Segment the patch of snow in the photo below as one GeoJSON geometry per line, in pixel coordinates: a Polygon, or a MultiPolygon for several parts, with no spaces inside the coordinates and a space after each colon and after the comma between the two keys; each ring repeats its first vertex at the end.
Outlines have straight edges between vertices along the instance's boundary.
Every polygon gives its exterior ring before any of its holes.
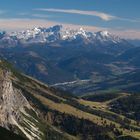
{"type": "Polygon", "coordinates": [[[107,31],[102,31],[101,34],[103,36],[109,36],[109,32],[107,31]]]}

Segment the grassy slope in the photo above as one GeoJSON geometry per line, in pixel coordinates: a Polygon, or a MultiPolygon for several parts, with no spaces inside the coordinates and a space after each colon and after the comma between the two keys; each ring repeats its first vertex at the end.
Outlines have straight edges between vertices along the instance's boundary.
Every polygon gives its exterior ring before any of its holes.
{"type": "MultiPolygon", "coordinates": [[[[12,77],[13,83],[16,87],[22,90],[24,94],[31,104],[40,114],[40,116],[45,116],[41,114],[43,113],[44,114],[48,112],[50,113],[50,114],[55,112],[56,116],[58,114],[62,115],[73,116],[75,120],[77,120],[81,119],[87,121],[89,120],[92,123],[97,125],[95,126],[100,126],[104,129],[105,125],[109,125],[114,124],[116,129],[123,132],[124,133],[118,136],[131,136],[135,138],[139,138],[140,136],[140,131],[136,130],[134,131],[131,127],[131,130],[127,128],[123,128],[123,126],[122,121],[123,123],[125,117],[122,115],[120,115],[110,111],[109,108],[108,102],[105,101],[101,103],[102,102],[92,102],[81,99],[78,99],[77,97],[61,92],[58,91],[45,85],[34,79],[18,73],[8,64],[4,63],[2,66],[10,68],[13,72],[14,73],[12,77]]],[[[52,136],[52,134],[57,133],[58,138],[56,139],[80,139],[78,135],[72,136],[68,130],[67,133],[66,133],[62,131],[61,126],[57,126],[55,127],[51,125],[50,121],[46,122],[46,121],[47,120],[42,117],[44,120],[44,125],[46,129],[44,130],[50,130],[51,128],[51,131],[46,132],[46,136],[52,136]]],[[[129,119],[130,123],[134,128],[139,127],[134,120],[129,119]]],[[[113,139],[117,137],[112,134],[113,132],[114,134],[114,129],[112,132],[110,131],[107,132],[113,139]]],[[[56,138],[52,138],[50,139],[54,139],[56,138]]]]}
{"type": "MultiPolygon", "coordinates": [[[[104,115],[104,120],[103,118],[101,115],[96,112],[93,111],[97,110],[98,111],[108,113],[106,114],[111,115],[113,114],[116,118],[116,116],[120,118],[123,122],[124,116],[121,116],[110,111],[109,111],[107,102],[104,103],[90,102],[94,106],[94,110],[90,105],[88,101],[83,100],[75,98],[72,99],[78,103],[83,107],[79,108],[73,105],[69,104],[69,99],[72,97],[70,96],[63,97],[62,94],[60,97],[58,93],[52,92],[52,89],[49,89],[47,86],[40,84],[36,81],[31,84],[30,82],[30,86],[28,83],[28,89],[32,95],[33,96],[37,99],[45,106],[53,110],[56,110],[62,113],[64,113],[75,116],[75,117],[82,118],[89,120],[96,124],[101,125],[103,125],[103,123],[105,120],[107,124],[109,124],[114,123],[118,129],[122,130],[124,133],[124,135],[131,135],[135,137],[139,137],[139,132],[135,131],[136,132],[131,132],[130,130],[126,129],[121,129],[121,124],[116,121],[112,120],[111,120],[105,116],[104,115]],[[91,113],[90,114],[88,110],[87,113],[83,108],[88,106],[93,112],[91,113]],[[32,88],[35,87],[38,86],[37,89],[38,87],[39,92],[35,89],[32,88]]],[[[130,125],[135,125],[135,121],[131,121],[132,124],[130,125]]],[[[25,84],[27,87],[26,83],[25,84]]]]}
{"type": "MultiPolygon", "coordinates": [[[[30,114],[30,116],[26,116],[25,114],[21,114],[25,117],[25,119],[32,123],[36,125],[43,134],[41,139],[44,140],[48,139],[49,140],[70,140],[76,140],[76,138],[66,133],[63,133],[58,129],[48,124],[43,122],[36,114],[33,110],[29,110],[27,109],[28,114],[30,114]]],[[[37,91],[38,86],[47,87],[47,86],[40,82],[36,80],[24,75],[25,74],[20,74],[20,72],[16,71],[11,64],[6,61],[2,60],[1,62],[0,60],[0,70],[10,70],[12,72],[12,76],[11,78],[13,82],[13,86],[22,90],[25,95],[26,93],[27,92],[23,89],[28,89],[28,86],[33,86],[37,91]],[[26,86],[25,88],[25,84],[26,82],[26,86]],[[19,86],[20,84],[21,86],[21,87],[19,86]]],[[[11,132],[7,131],[4,129],[0,128],[0,138],[2,138],[4,140],[10,140],[10,135],[12,139],[13,140],[19,140],[23,139],[19,136],[19,137],[11,132]]],[[[28,124],[25,122],[22,124],[20,124],[21,126],[27,128],[25,129],[30,129],[28,124]]],[[[25,135],[21,132],[20,133],[21,135],[25,135]]],[[[29,94],[29,96],[27,95],[28,97],[32,98],[29,94]]]]}

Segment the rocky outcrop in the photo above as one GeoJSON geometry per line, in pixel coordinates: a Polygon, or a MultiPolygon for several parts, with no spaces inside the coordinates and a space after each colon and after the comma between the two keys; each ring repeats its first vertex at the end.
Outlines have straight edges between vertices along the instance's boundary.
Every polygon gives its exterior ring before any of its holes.
{"type": "MultiPolygon", "coordinates": [[[[35,112],[28,102],[26,98],[23,96],[22,91],[14,87],[10,78],[12,73],[6,70],[1,70],[0,73],[0,125],[8,129],[12,129],[17,130],[17,127],[28,139],[33,140],[39,140],[42,134],[39,130],[38,126],[36,124],[39,122],[29,113],[27,113],[30,111],[35,112]],[[34,122],[31,121],[33,120],[37,122],[36,123],[35,125],[34,122]],[[27,111],[25,110],[28,110],[28,112],[27,111]]],[[[16,130],[15,132],[17,132],[16,130]]]]}
{"type": "Polygon", "coordinates": [[[15,89],[12,85],[12,81],[10,79],[10,72],[8,71],[3,71],[1,72],[0,85],[0,124],[5,127],[8,127],[8,124],[11,123],[12,125],[13,121],[11,120],[15,119],[16,120],[20,120],[20,115],[19,111],[26,106],[29,106],[28,101],[25,99],[20,90],[15,89]]]}

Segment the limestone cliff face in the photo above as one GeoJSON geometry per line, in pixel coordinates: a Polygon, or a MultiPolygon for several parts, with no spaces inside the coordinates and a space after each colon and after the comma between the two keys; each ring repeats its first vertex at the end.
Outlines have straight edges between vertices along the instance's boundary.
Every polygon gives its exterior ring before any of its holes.
{"type": "Polygon", "coordinates": [[[22,94],[20,90],[15,89],[12,85],[12,81],[10,79],[10,72],[6,71],[2,71],[1,73],[0,84],[0,122],[1,126],[7,127],[8,129],[8,124],[11,123],[11,124],[13,123],[13,119],[16,120],[20,121],[20,115],[19,111],[25,107],[25,106],[29,106],[28,102],[27,101],[22,94]]]}
{"type": "Polygon", "coordinates": [[[2,126],[8,129],[9,129],[12,127],[18,128],[28,139],[32,140],[36,140],[40,139],[41,133],[40,131],[39,133],[39,128],[30,121],[32,119],[28,119],[26,118],[31,118],[35,120],[37,122],[30,114],[28,114],[26,110],[28,109],[29,110],[34,111],[30,105],[25,97],[23,96],[22,91],[19,90],[14,87],[10,78],[11,74],[11,72],[5,70],[1,70],[3,71],[0,71],[0,126],[2,126]]]}

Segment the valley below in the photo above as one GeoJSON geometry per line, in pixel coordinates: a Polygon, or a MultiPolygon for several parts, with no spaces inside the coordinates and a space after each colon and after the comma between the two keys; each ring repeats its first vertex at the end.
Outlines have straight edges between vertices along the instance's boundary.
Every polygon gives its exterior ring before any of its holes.
{"type": "Polygon", "coordinates": [[[140,65],[139,61],[140,57],[140,47],[136,47],[127,41],[106,31],[102,31],[94,33],[86,31],[81,28],[78,30],[64,30],[62,26],[57,25],[49,28],[36,28],[25,31],[24,32],[0,33],[0,137],[3,140],[20,140],[24,139],[35,140],[140,140],[140,65]]]}
{"type": "MultiPolygon", "coordinates": [[[[0,124],[7,129],[10,130],[16,134],[12,134],[13,138],[17,134],[22,136],[24,140],[24,138],[39,140],[47,139],[54,140],[52,139],[63,140],[85,140],[83,139],[92,140],[115,140],[113,139],[122,140],[126,140],[130,139],[139,140],[140,134],[140,118],[139,105],[140,94],[119,93],[107,94],[103,94],[87,95],[80,97],[76,96],[60,90],[48,86],[30,77],[25,75],[18,72],[8,63],[4,61],[1,61],[0,65],[1,73],[1,77],[5,73],[7,78],[3,82],[8,80],[10,85],[6,89],[6,93],[4,90],[6,88],[2,87],[0,88],[5,88],[1,91],[1,99],[0,103],[1,107],[1,113],[5,107],[5,118],[0,120],[0,124]],[[4,97],[7,99],[10,97],[8,102],[5,102],[4,97]],[[7,108],[9,101],[11,106],[7,108]],[[22,102],[22,106],[17,103],[22,102]],[[17,102],[15,105],[11,103],[17,102]],[[16,91],[20,92],[17,95],[16,91]],[[14,113],[16,107],[17,111],[14,113]],[[9,112],[14,109],[12,113],[9,112]],[[10,110],[6,112],[8,108],[10,110]],[[3,121],[6,119],[8,121],[3,121]],[[17,117],[20,116],[20,118],[17,117]]],[[[0,131],[0,136],[6,139],[1,133],[0,131]]],[[[9,132],[5,132],[10,136],[9,132]]]]}

